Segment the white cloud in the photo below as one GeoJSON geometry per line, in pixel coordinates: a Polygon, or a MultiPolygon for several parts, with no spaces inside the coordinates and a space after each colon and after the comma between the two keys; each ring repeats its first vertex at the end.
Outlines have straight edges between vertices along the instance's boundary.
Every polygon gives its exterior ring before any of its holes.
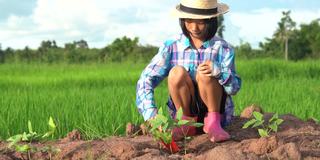
{"type": "Polygon", "coordinates": [[[37,5],[35,9],[33,14],[33,18],[34,22],[38,25],[40,30],[61,30],[59,29],[67,30],[74,29],[80,27],[93,27],[97,25],[105,24],[109,18],[106,12],[102,12],[96,4],[89,0],[54,0],[56,1],[50,0],[38,0],[37,5]]]}
{"type": "MultiPolygon", "coordinates": [[[[88,41],[90,47],[103,47],[110,43],[116,38],[124,36],[132,37],[139,37],[141,44],[151,44],[159,46],[164,40],[180,31],[177,18],[170,17],[169,13],[178,1],[140,0],[119,0],[115,1],[107,0],[37,0],[31,13],[24,16],[13,13],[8,16],[5,22],[0,20],[0,42],[3,48],[10,46],[16,48],[22,48],[27,45],[32,48],[37,48],[42,40],[56,40],[61,47],[64,43],[82,39],[88,41]]],[[[277,26],[277,22],[281,19],[281,12],[286,9],[259,9],[254,11],[242,12],[231,12],[226,15],[226,27],[225,38],[233,44],[238,44],[240,39],[247,41],[255,46],[266,37],[271,37],[277,26]]],[[[299,23],[308,23],[312,20],[320,17],[320,8],[316,11],[303,10],[297,11],[293,10],[291,14],[292,18],[299,23]]]]}
{"type": "Polygon", "coordinates": [[[167,4],[170,2],[163,2],[156,0],[138,0],[133,2],[132,0],[118,0],[114,2],[99,0],[37,0],[35,7],[32,14],[24,17],[13,15],[8,18],[6,23],[0,25],[0,43],[5,47],[23,48],[27,45],[32,48],[37,48],[42,40],[56,40],[60,46],[64,43],[76,40],[83,39],[87,40],[90,46],[95,47],[103,47],[116,38],[122,36],[139,37],[141,43],[147,43],[157,45],[164,40],[166,35],[175,33],[175,28],[169,23],[177,21],[169,18],[169,10],[172,9],[173,4],[167,4]]]}
{"type": "MultiPolygon", "coordinates": [[[[276,29],[278,24],[277,24],[280,20],[282,16],[282,11],[285,11],[289,9],[276,9],[264,8],[266,9],[261,9],[248,12],[235,12],[230,15],[230,20],[232,25],[236,26],[239,30],[238,40],[241,39],[250,43],[257,47],[257,43],[263,41],[267,37],[271,37],[276,29]]],[[[320,8],[318,11],[300,10],[291,10],[291,18],[297,23],[297,27],[302,23],[309,23],[313,20],[320,17],[320,8]]],[[[239,41],[235,43],[239,44],[239,41]]]]}

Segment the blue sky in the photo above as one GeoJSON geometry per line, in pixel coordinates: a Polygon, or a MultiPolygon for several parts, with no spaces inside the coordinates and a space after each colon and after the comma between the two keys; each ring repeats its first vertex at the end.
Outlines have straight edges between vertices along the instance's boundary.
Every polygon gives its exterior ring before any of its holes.
{"type": "MultiPolygon", "coordinates": [[[[42,40],[56,40],[59,46],[63,46],[64,43],[82,39],[88,41],[90,47],[101,48],[112,42],[115,38],[125,36],[132,37],[139,37],[141,44],[149,44],[160,46],[162,42],[180,32],[178,24],[177,18],[170,16],[170,12],[180,0],[119,0],[115,1],[107,0],[30,0],[26,1],[16,0],[0,0],[0,42],[3,48],[9,47],[16,48],[23,48],[26,46],[33,48],[37,48],[42,40]]],[[[240,41],[249,42],[252,46],[257,47],[259,42],[263,41],[267,37],[271,37],[277,26],[277,22],[280,20],[282,11],[291,10],[291,16],[298,25],[302,23],[308,23],[312,20],[320,18],[320,0],[310,0],[306,1],[298,0],[270,0],[266,1],[248,0],[222,0],[218,2],[227,3],[230,7],[230,11],[225,16],[226,31],[224,33],[224,38],[233,45],[238,45],[240,41]]]]}

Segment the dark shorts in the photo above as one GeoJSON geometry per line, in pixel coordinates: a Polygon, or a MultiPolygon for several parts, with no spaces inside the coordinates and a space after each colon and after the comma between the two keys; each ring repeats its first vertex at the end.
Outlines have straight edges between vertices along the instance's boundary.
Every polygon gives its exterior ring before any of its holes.
{"type": "MultiPolygon", "coordinates": [[[[195,97],[192,98],[192,101],[189,107],[190,109],[190,113],[194,116],[198,116],[198,122],[203,123],[204,119],[205,116],[208,111],[206,106],[204,102],[202,100],[200,96],[200,95],[197,83],[193,81],[193,83],[195,91],[195,97]]],[[[175,118],[176,111],[177,111],[172,99],[170,95],[168,102],[169,103],[167,103],[171,118],[175,118]]],[[[222,88],[223,95],[222,93],[222,98],[220,106],[220,113],[223,114],[225,113],[225,106],[227,95],[222,88]]]]}

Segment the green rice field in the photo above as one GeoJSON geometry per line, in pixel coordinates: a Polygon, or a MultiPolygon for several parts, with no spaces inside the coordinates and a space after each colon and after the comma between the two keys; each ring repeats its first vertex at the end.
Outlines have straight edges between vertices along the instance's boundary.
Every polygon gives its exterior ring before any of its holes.
{"type": "MultiPolygon", "coordinates": [[[[127,122],[139,123],[143,121],[135,106],[135,95],[136,83],[142,70],[146,64],[137,64],[126,63],[122,64],[79,64],[75,65],[65,64],[0,64],[0,139],[5,139],[11,136],[28,130],[27,125],[28,120],[32,121],[33,129],[41,134],[48,130],[47,122],[51,115],[54,119],[58,129],[55,138],[61,138],[74,129],[78,129],[89,139],[107,136],[124,134],[127,122]]],[[[242,109],[248,105],[255,104],[262,106],[265,112],[276,112],[280,114],[291,113],[305,120],[312,117],[320,120],[320,62],[311,60],[298,62],[288,62],[270,59],[240,60],[236,62],[237,70],[243,81],[242,87],[239,93],[234,97],[237,115],[239,115],[242,109]]],[[[165,108],[168,93],[166,88],[167,84],[163,82],[155,91],[156,97],[156,104],[165,108]]]]}

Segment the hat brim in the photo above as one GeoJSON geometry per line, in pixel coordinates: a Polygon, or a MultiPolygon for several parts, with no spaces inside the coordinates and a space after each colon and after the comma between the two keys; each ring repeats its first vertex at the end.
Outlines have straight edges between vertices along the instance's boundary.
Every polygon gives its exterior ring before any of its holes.
{"type": "Polygon", "coordinates": [[[183,18],[198,19],[206,19],[216,17],[223,14],[228,12],[229,10],[229,6],[225,4],[221,3],[218,3],[218,13],[210,15],[208,15],[194,14],[185,12],[180,9],[180,5],[177,5],[175,9],[171,12],[172,15],[179,18],[183,18]]]}

